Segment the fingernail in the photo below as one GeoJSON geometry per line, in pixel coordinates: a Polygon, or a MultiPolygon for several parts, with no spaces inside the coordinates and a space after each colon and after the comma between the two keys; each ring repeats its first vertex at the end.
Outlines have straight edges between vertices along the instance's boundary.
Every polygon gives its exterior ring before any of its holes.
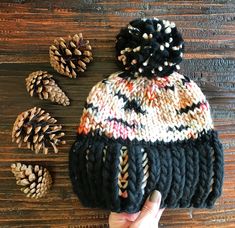
{"type": "Polygon", "coordinates": [[[159,199],[161,195],[161,193],[159,191],[155,190],[151,193],[149,200],[151,202],[157,202],[159,199]]]}

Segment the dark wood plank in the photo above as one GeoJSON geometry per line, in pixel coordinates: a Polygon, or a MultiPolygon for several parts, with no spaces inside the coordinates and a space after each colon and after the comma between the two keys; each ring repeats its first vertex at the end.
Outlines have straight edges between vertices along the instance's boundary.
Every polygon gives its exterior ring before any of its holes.
{"type": "Polygon", "coordinates": [[[85,99],[93,85],[104,77],[117,70],[114,49],[115,36],[121,27],[134,17],[155,16],[175,21],[184,36],[186,44],[186,53],[181,72],[193,79],[199,84],[209,100],[216,129],[218,130],[225,149],[225,177],[223,195],[217,202],[215,208],[211,210],[193,209],[184,209],[166,210],[161,220],[161,226],[169,227],[234,227],[235,219],[235,85],[235,2],[231,0],[185,0],[167,1],[133,0],[129,1],[71,0],[64,1],[50,0],[40,1],[16,0],[12,1],[2,0],[0,6],[0,122],[0,227],[107,227],[108,212],[97,209],[91,209],[82,207],[73,192],[68,175],[68,152],[76,134],[75,130],[80,118],[85,99]],[[51,113],[64,127],[66,134],[67,144],[60,148],[59,154],[36,155],[24,148],[19,149],[11,141],[11,129],[17,114],[34,106],[39,106],[51,113]],[[84,36],[89,39],[94,49],[94,61],[80,78],[73,80],[61,76],[53,71],[48,61],[48,49],[53,39],[59,36],[65,36],[83,31],[84,36]],[[52,190],[46,198],[36,201],[25,198],[16,185],[14,178],[10,171],[10,164],[17,161],[25,162],[34,164],[38,163],[48,167],[52,174],[54,182],[52,190]],[[33,98],[30,98],[25,89],[24,80],[29,73],[36,70],[46,70],[55,75],[61,86],[72,100],[70,107],[63,107],[33,98]]]}

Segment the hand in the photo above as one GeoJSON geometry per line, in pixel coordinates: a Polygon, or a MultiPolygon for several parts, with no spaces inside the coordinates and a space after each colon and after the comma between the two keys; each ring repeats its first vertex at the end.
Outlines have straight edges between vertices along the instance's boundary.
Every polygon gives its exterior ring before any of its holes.
{"type": "Polygon", "coordinates": [[[161,193],[155,190],[146,201],[141,211],[137,213],[132,214],[124,213],[117,213],[111,212],[111,213],[109,217],[109,222],[110,228],[158,228],[158,224],[162,214],[165,208],[161,209],[160,210],[161,197],[161,193]]]}

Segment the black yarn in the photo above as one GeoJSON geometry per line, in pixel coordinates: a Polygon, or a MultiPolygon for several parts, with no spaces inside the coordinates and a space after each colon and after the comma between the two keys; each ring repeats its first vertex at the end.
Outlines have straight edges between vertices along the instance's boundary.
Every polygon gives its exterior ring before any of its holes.
{"type": "Polygon", "coordinates": [[[182,54],[184,50],[184,43],[181,35],[178,31],[176,27],[171,24],[166,25],[166,21],[154,18],[155,19],[137,19],[130,22],[129,26],[123,28],[117,36],[116,49],[116,53],[120,66],[125,72],[121,75],[124,77],[132,75],[134,78],[136,72],[140,75],[150,78],[157,77],[155,76],[163,77],[169,75],[175,71],[177,71],[176,65],[182,61],[182,54]],[[177,47],[174,51],[173,47],[177,47]],[[167,65],[163,64],[167,61],[167,65]],[[167,30],[170,30],[168,34],[167,30]],[[173,65],[168,65],[171,63],[173,65]]]}
{"type": "Polygon", "coordinates": [[[191,106],[187,106],[184,108],[179,109],[181,110],[176,110],[177,115],[178,114],[187,113],[190,111],[194,111],[197,107],[198,108],[203,104],[205,103],[199,102],[195,104],[194,102],[191,106]]]}
{"type": "Polygon", "coordinates": [[[85,156],[89,157],[85,159],[87,159],[86,165],[87,163],[87,174],[92,197],[95,202],[96,206],[102,206],[103,202],[101,197],[100,196],[102,193],[101,187],[102,185],[102,179],[98,177],[101,175],[103,165],[102,163],[103,147],[102,143],[96,141],[90,146],[89,151],[89,153],[85,156]],[[95,188],[95,192],[94,190],[95,188]]]}
{"type": "Polygon", "coordinates": [[[168,145],[162,142],[160,142],[156,148],[158,150],[159,154],[160,161],[161,165],[161,169],[160,176],[155,188],[156,189],[160,191],[162,195],[161,208],[166,207],[167,205],[165,200],[167,197],[171,186],[172,178],[172,159],[171,152],[169,148],[169,143],[168,145]]]}
{"type": "Polygon", "coordinates": [[[151,193],[152,189],[155,189],[155,187],[159,179],[161,170],[161,166],[159,154],[158,150],[154,147],[152,146],[149,148],[147,147],[143,149],[147,152],[147,155],[149,163],[149,176],[148,181],[146,187],[145,193],[145,197],[143,198],[149,197],[147,196],[151,193]]]}
{"type": "Polygon", "coordinates": [[[88,182],[89,184],[89,188],[91,189],[90,193],[93,200],[94,201],[97,203],[97,193],[98,192],[94,191],[91,190],[96,188],[95,182],[94,171],[95,153],[95,149],[94,147],[95,143],[91,145],[90,145],[85,153],[84,153],[86,161],[87,177],[88,182]]]}
{"type": "Polygon", "coordinates": [[[88,146],[86,138],[82,141],[78,141],[74,143],[72,148],[70,152],[69,164],[70,170],[70,175],[75,193],[81,196],[81,200],[84,205],[88,207],[93,206],[95,203],[90,196],[91,194],[87,177],[86,167],[86,163],[85,159],[84,152],[88,146]],[[79,153],[77,153],[77,150],[79,150],[79,153]]]}
{"type": "Polygon", "coordinates": [[[180,207],[181,207],[185,208],[193,206],[191,204],[191,199],[195,192],[195,189],[197,184],[199,180],[199,151],[193,147],[195,147],[195,146],[194,142],[188,141],[190,142],[186,143],[183,145],[185,153],[185,183],[182,197],[180,200],[180,207]]]}
{"type": "Polygon", "coordinates": [[[84,135],[79,135],[70,152],[69,164],[70,174],[74,190],[84,206],[91,207],[99,207],[118,212],[136,213],[140,210],[149,194],[155,189],[159,190],[162,194],[162,199],[161,208],[166,207],[204,207],[209,208],[213,206],[215,201],[221,194],[223,181],[223,150],[218,138],[217,133],[213,130],[205,132],[196,139],[190,139],[181,141],[165,143],[161,141],[151,142],[140,141],[136,140],[107,138],[105,135],[99,135],[98,131],[84,135]],[[118,180],[120,148],[123,146],[127,147],[128,153],[128,174],[127,199],[119,196],[118,180]],[[143,151],[147,154],[149,170],[149,176],[144,191],[141,190],[142,182],[144,177],[142,160],[143,156],[143,151]],[[106,154],[104,157],[104,150],[106,147],[106,154]],[[89,149],[88,157],[86,150],[89,149]]]}
{"type": "Polygon", "coordinates": [[[185,84],[190,82],[191,81],[187,76],[183,76],[185,77],[181,79],[183,85],[185,85],[185,84]]]}
{"type": "Polygon", "coordinates": [[[168,127],[167,131],[173,131],[178,130],[179,131],[186,130],[190,127],[189,126],[179,125],[181,126],[168,127]]]}
{"type": "Polygon", "coordinates": [[[104,201],[102,197],[99,196],[102,194],[103,179],[101,178],[104,164],[103,163],[103,159],[104,153],[103,155],[104,146],[104,142],[100,141],[95,141],[94,144],[96,145],[95,148],[95,154],[94,152],[95,159],[93,171],[94,172],[95,184],[96,182],[95,186],[97,198],[97,202],[100,208],[104,203],[104,201]]]}
{"type": "Polygon", "coordinates": [[[127,110],[133,111],[132,110],[136,112],[137,113],[145,114],[145,110],[142,110],[141,106],[140,102],[139,104],[136,100],[130,100],[132,101],[127,101],[125,105],[124,104],[124,108],[125,112],[127,110]]]}
{"type": "Polygon", "coordinates": [[[124,102],[129,101],[129,99],[126,95],[121,93],[120,90],[115,94],[116,97],[117,95],[119,99],[123,99],[124,102]]]}
{"type": "Polygon", "coordinates": [[[127,201],[128,203],[127,207],[127,211],[131,211],[135,209],[136,192],[137,192],[136,186],[137,180],[136,169],[137,171],[136,164],[136,157],[132,150],[130,150],[130,146],[128,146],[128,151],[130,151],[130,153],[128,155],[129,164],[128,171],[129,176],[128,181],[128,187],[127,189],[128,193],[128,197],[127,201]]]}
{"type": "Polygon", "coordinates": [[[143,110],[142,111],[141,104],[137,102],[137,101],[133,99],[134,100],[129,100],[129,98],[124,94],[122,94],[119,90],[115,95],[116,97],[117,95],[119,99],[123,99],[124,104],[125,102],[124,109],[125,110],[133,110],[137,113],[145,114],[146,112],[147,111],[143,110]]]}
{"type": "Polygon", "coordinates": [[[170,86],[167,85],[163,87],[165,88],[163,89],[168,90],[168,89],[174,91],[175,91],[175,86],[174,85],[170,86]]]}
{"type": "Polygon", "coordinates": [[[127,187],[128,193],[128,205],[127,210],[129,211],[134,210],[139,207],[140,203],[142,199],[142,192],[141,188],[143,177],[142,157],[141,147],[136,145],[135,149],[129,145],[128,144],[128,148],[129,154],[128,152],[129,165],[128,172],[129,176],[128,181],[128,189],[127,187]],[[131,183],[129,186],[129,182],[131,183]],[[132,180],[133,177],[133,182],[132,180]]]}
{"type": "Polygon", "coordinates": [[[120,209],[120,203],[119,194],[118,181],[119,167],[120,162],[119,160],[120,152],[122,145],[118,143],[114,144],[111,144],[108,151],[111,155],[112,161],[111,166],[110,179],[110,188],[111,192],[108,194],[111,194],[111,210],[114,211],[119,211],[120,209]]]}
{"type": "Polygon", "coordinates": [[[172,181],[169,193],[166,199],[166,203],[168,208],[175,208],[179,207],[178,202],[182,196],[185,183],[185,153],[186,153],[183,149],[183,148],[179,143],[175,145],[172,143],[170,146],[172,158],[172,181]]]}
{"type": "Polygon", "coordinates": [[[223,149],[222,145],[218,139],[218,137],[217,132],[213,132],[212,135],[213,135],[213,139],[211,141],[211,145],[214,151],[214,169],[213,167],[214,174],[213,181],[212,190],[209,195],[206,201],[206,204],[208,208],[214,207],[213,206],[214,204],[216,199],[221,195],[222,191],[223,180],[224,172],[224,155],[220,152],[224,150],[223,149]]]}
{"type": "MultiPolygon", "coordinates": [[[[108,152],[110,151],[110,146],[112,145],[108,145],[106,154],[105,159],[102,175],[103,176],[99,177],[103,179],[103,188],[102,192],[103,194],[99,197],[104,197],[105,204],[105,208],[107,208],[111,209],[111,186],[110,184],[112,180],[111,174],[112,172],[112,166],[113,162],[112,157],[112,153],[108,152]]],[[[95,189],[94,190],[95,192],[95,189]]]]}
{"type": "Polygon", "coordinates": [[[122,120],[124,119],[110,118],[110,116],[108,119],[110,122],[114,121],[118,123],[122,123],[124,126],[128,126],[130,128],[135,128],[138,126],[135,124],[130,124],[126,121],[122,120]]]}
{"type": "Polygon", "coordinates": [[[78,141],[74,143],[70,151],[69,156],[69,167],[70,175],[73,187],[74,192],[78,195],[79,195],[83,198],[87,198],[86,197],[85,191],[84,193],[79,187],[80,184],[83,184],[81,177],[81,172],[80,172],[78,164],[79,164],[79,158],[77,153],[77,149],[80,149],[82,142],[80,141],[78,141]]]}
{"type": "Polygon", "coordinates": [[[143,197],[142,186],[142,181],[144,178],[144,174],[143,159],[144,151],[142,151],[142,147],[141,146],[137,146],[136,149],[131,148],[134,153],[135,151],[136,161],[137,173],[136,171],[137,179],[137,186],[136,188],[138,189],[136,201],[136,206],[138,207],[139,203],[140,204],[143,197]]]}
{"type": "Polygon", "coordinates": [[[199,179],[200,181],[198,182],[197,189],[194,196],[192,200],[192,205],[196,208],[201,208],[206,207],[205,202],[209,194],[213,172],[213,166],[212,168],[213,162],[213,156],[212,151],[210,147],[210,143],[209,139],[206,134],[205,138],[206,137],[204,141],[200,140],[198,146],[200,150],[199,161],[199,170],[200,168],[199,179]]]}
{"type": "Polygon", "coordinates": [[[92,110],[97,112],[98,111],[98,107],[96,107],[92,104],[94,103],[89,103],[85,102],[84,107],[86,109],[87,109],[91,108],[92,110]]]}
{"type": "MultiPolygon", "coordinates": [[[[203,200],[202,201],[203,207],[207,207],[207,203],[206,201],[212,188],[214,172],[213,169],[214,161],[213,156],[214,158],[214,153],[213,149],[210,144],[211,143],[206,143],[205,148],[207,152],[207,161],[208,177],[207,177],[209,181],[208,180],[208,184],[204,192],[203,200]]],[[[210,140],[208,137],[208,141],[210,142],[210,140]]]]}

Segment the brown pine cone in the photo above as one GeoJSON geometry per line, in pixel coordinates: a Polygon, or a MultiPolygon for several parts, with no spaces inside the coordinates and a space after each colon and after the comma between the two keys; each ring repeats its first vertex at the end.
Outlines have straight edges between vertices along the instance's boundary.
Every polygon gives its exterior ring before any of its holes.
{"type": "Polygon", "coordinates": [[[33,72],[25,79],[26,81],[26,88],[30,95],[31,96],[37,96],[41,99],[45,99],[46,100],[48,99],[59,104],[61,104],[65,106],[69,105],[70,103],[69,99],[61,89],[56,83],[52,75],[49,74],[45,71],[35,71],[37,72],[33,72]]]}
{"type": "Polygon", "coordinates": [[[32,198],[37,199],[45,196],[50,188],[52,183],[52,179],[50,174],[48,170],[47,169],[42,167],[43,166],[35,165],[36,166],[21,164],[22,163],[11,164],[11,170],[14,175],[16,179],[16,184],[20,186],[22,186],[21,191],[27,195],[25,196],[32,198]]]}
{"type": "Polygon", "coordinates": [[[35,107],[20,114],[19,114],[14,124],[12,132],[12,141],[17,143],[20,148],[22,143],[26,143],[28,149],[30,149],[36,153],[39,153],[40,150],[42,150],[44,154],[48,154],[49,147],[52,147],[55,153],[59,152],[58,151],[57,146],[61,144],[67,143],[61,139],[65,134],[61,130],[63,126],[54,124],[58,121],[51,117],[49,113],[46,112],[40,108],[35,107]]]}
{"type": "Polygon", "coordinates": [[[50,46],[49,52],[50,58],[50,62],[53,68],[59,73],[63,75],[67,76],[71,78],[76,78],[79,72],[84,72],[86,69],[86,65],[93,60],[91,49],[92,51],[91,45],[90,45],[88,40],[84,40],[83,37],[82,33],[78,33],[80,34],[75,34],[73,37],[69,36],[67,40],[62,39],[64,38],[59,38],[54,40],[54,44],[50,46]]]}

